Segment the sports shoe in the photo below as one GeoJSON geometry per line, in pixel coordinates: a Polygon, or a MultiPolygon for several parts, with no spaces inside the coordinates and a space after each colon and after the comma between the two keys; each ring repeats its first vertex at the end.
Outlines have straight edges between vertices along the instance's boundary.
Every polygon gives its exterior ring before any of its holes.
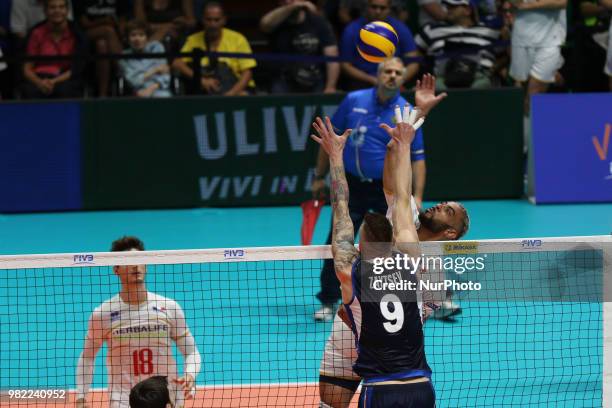
{"type": "Polygon", "coordinates": [[[452,300],[446,300],[442,302],[442,303],[440,308],[434,312],[434,318],[443,320],[451,317],[461,313],[462,312],[460,306],[456,303],[452,302],[452,300]]]}
{"type": "Polygon", "coordinates": [[[333,305],[329,304],[324,304],[320,309],[315,312],[313,316],[316,321],[331,321],[334,317],[335,311],[333,305]]]}

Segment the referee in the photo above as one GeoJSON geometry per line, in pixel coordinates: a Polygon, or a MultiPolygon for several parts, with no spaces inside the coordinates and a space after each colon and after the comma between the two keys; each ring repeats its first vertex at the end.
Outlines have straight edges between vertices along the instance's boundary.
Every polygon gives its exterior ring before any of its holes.
{"type": "MultiPolygon", "coordinates": [[[[399,58],[392,58],[379,64],[377,74],[377,87],[350,92],[342,102],[331,120],[335,129],[341,133],[346,129],[353,129],[343,153],[348,185],[351,193],[348,205],[355,232],[359,229],[365,215],[370,211],[385,214],[387,210],[382,181],[386,145],[390,140],[389,135],[378,125],[385,123],[390,126],[394,126],[394,107],[398,105],[403,108],[408,102],[400,94],[400,88],[405,79],[405,66],[399,58]]],[[[315,320],[330,321],[334,316],[334,306],[342,296],[334,269],[332,259],[325,260],[321,273],[321,290],[316,296],[323,305],[314,315],[315,320]]],[[[418,207],[421,207],[426,175],[423,135],[420,129],[411,145],[411,157],[413,177],[413,194],[418,207]]],[[[312,185],[313,197],[318,198],[323,195],[325,184],[324,180],[328,170],[329,160],[324,150],[320,147],[316,165],[315,178],[312,185]]],[[[332,232],[330,228],[327,244],[331,244],[332,232]]]]}

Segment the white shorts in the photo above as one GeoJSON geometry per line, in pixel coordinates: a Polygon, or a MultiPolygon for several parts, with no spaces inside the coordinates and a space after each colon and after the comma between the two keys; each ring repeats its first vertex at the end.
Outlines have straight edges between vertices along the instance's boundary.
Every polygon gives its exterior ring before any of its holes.
{"type": "MultiPolygon", "coordinates": [[[[388,206],[386,217],[392,225],[393,219],[392,221],[392,216],[393,210],[395,206],[395,196],[392,194],[385,192],[384,191],[386,202],[388,206]]],[[[414,223],[417,231],[420,227],[419,213],[414,196],[411,196],[411,206],[414,223]]]]}
{"type": "Polygon", "coordinates": [[[351,329],[344,323],[340,317],[336,313],[332,327],[332,331],[326,343],[324,352],[320,367],[320,374],[326,376],[351,380],[360,381],[361,379],[358,375],[354,373],[352,366],[357,357],[355,345],[355,337],[351,329]]]}
{"type": "Polygon", "coordinates": [[[554,82],[556,73],[563,65],[564,61],[559,46],[547,47],[534,47],[516,46],[512,45],[512,50],[510,72],[510,76],[516,80],[522,82],[527,81],[530,76],[542,82],[549,83],[554,82]]]}

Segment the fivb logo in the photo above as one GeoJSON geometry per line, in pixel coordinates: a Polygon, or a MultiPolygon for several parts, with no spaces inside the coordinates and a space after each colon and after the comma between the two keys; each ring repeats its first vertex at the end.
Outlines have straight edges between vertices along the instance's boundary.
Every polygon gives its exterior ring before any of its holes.
{"type": "MultiPolygon", "coordinates": [[[[608,123],[605,125],[605,129],[603,139],[603,146],[599,141],[598,137],[594,136],[592,138],[592,142],[598,156],[601,161],[607,160],[611,129],[612,129],[612,124],[608,123]]],[[[612,180],[612,160],[609,164],[609,173],[611,173],[604,178],[607,180],[612,180]]]]}
{"type": "Polygon", "coordinates": [[[241,249],[226,249],[228,250],[224,250],[224,259],[227,260],[240,259],[244,258],[245,254],[245,251],[241,249]]]}
{"type": "Polygon", "coordinates": [[[522,248],[525,249],[529,250],[534,249],[538,249],[543,246],[542,245],[542,240],[538,239],[527,239],[521,241],[522,248]]]}
{"type": "Polygon", "coordinates": [[[94,259],[94,255],[90,254],[78,254],[73,256],[73,265],[88,265],[95,264],[94,259]]]}

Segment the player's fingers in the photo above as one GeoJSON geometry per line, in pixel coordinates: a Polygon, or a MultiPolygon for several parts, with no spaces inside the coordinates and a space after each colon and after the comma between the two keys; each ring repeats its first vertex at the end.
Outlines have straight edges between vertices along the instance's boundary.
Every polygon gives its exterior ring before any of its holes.
{"type": "Polygon", "coordinates": [[[415,131],[419,129],[421,127],[424,122],[424,118],[420,118],[413,126],[413,127],[415,131]]]}
{"type": "Polygon", "coordinates": [[[448,96],[449,95],[445,92],[441,94],[436,97],[437,100],[440,101],[448,96]]]}
{"type": "Polygon", "coordinates": [[[314,124],[313,122],[313,127],[318,134],[319,136],[323,137],[325,133],[319,125],[315,122],[314,124]]]}
{"type": "Polygon", "coordinates": [[[403,123],[412,123],[410,122],[409,121],[410,113],[410,109],[407,103],[404,107],[402,118],[403,118],[403,123]]]}
{"type": "Polygon", "coordinates": [[[352,129],[346,129],[342,135],[340,136],[344,139],[348,138],[349,134],[350,135],[352,131],[352,129]]]}
{"type": "Polygon", "coordinates": [[[322,138],[319,137],[313,134],[311,134],[310,137],[316,142],[320,144],[322,143],[322,138]]]}
{"type": "Polygon", "coordinates": [[[406,122],[414,126],[418,112],[419,111],[415,108],[413,108],[409,115],[408,122],[406,122]]]}
{"type": "Polygon", "coordinates": [[[395,114],[396,124],[398,124],[402,122],[402,117],[399,105],[396,105],[394,110],[395,114]]]}
{"type": "Polygon", "coordinates": [[[332,135],[335,133],[334,130],[332,123],[331,125],[331,121],[328,115],[327,117],[326,115],[325,120],[325,124],[330,135],[332,135]]]}
{"type": "Polygon", "coordinates": [[[379,126],[383,129],[390,135],[393,137],[392,130],[393,129],[386,124],[387,123],[381,123],[379,126]]]}
{"type": "Polygon", "coordinates": [[[325,129],[325,126],[323,122],[320,117],[317,117],[314,122],[313,125],[317,131],[318,133],[322,135],[322,130],[325,129]]]}
{"type": "Polygon", "coordinates": [[[416,84],[416,85],[415,89],[418,90],[421,88],[421,81],[417,79],[416,84]]]}

